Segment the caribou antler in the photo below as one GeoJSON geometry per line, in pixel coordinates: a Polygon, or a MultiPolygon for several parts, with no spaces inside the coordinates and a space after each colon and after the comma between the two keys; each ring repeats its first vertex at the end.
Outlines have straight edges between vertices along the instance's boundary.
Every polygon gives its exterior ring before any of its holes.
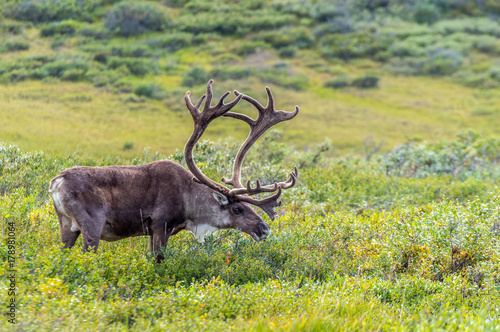
{"type": "Polygon", "coordinates": [[[230,198],[239,200],[260,207],[273,219],[275,215],[274,207],[281,205],[279,198],[283,189],[288,189],[295,185],[298,175],[297,166],[286,181],[263,186],[262,187],[259,180],[256,181],[256,186],[252,188],[249,180],[244,188],[241,182],[241,170],[244,159],[251,146],[270,128],[278,123],[292,119],[298,114],[299,110],[297,105],[294,112],[276,111],[274,107],[274,99],[269,88],[267,86],[268,103],[265,107],[251,97],[242,94],[235,90],[236,99],[226,105],[223,100],[231,93],[227,92],[221,97],[216,106],[212,107],[211,102],[213,94],[212,89],[213,79],[207,83],[207,98],[203,111],[199,111],[201,104],[205,98],[204,94],[194,107],[189,97],[191,92],[186,92],[185,98],[186,104],[193,118],[195,126],[192,134],[185,147],[185,156],[188,167],[199,182],[203,183],[211,188],[224,194],[230,198]],[[238,152],[233,167],[233,173],[231,179],[222,178],[223,182],[234,187],[230,189],[206,177],[198,168],[193,159],[192,151],[195,145],[211,121],[220,116],[232,117],[246,122],[250,127],[250,133],[238,152]],[[258,110],[259,114],[256,120],[240,113],[228,112],[242,99],[248,101],[258,110]],[[249,196],[258,194],[278,191],[271,196],[263,199],[256,199],[249,196]]]}

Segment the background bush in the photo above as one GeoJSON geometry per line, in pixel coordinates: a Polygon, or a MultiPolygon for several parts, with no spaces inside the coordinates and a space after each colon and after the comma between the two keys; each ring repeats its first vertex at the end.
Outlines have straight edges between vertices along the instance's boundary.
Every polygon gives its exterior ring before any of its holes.
{"type": "Polygon", "coordinates": [[[367,75],[365,76],[356,78],[352,81],[351,85],[356,87],[363,88],[374,88],[378,86],[379,78],[379,77],[371,75],[367,75]]]}
{"type": "Polygon", "coordinates": [[[4,42],[4,44],[1,49],[2,52],[13,52],[27,50],[31,47],[28,41],[20,40],[8,40],[4,42]]]}
{"type": "Polygon", "coordinates": [[[71,20],[64,21],[51,23],[41,29],[40,33],[42,37],[45,37],[57,35],[75,35],[79,29],[80,25],[78,22],[71,20]]]}
{"type": "Polygon", "coordinates": [[[113,6],[106,14],[105,27],[111,32],[116,32],[123,36],[127,37],[128,36],[141,34],[148,31],[162,31],[167,25],[167,20],[161,9],[155,5],[147,3],[129,1],[127,2],[121,2],[113,6]]]}
{"type": "Polygon", "coordinates": [[[133,92],[138,96],[142,96],[150,98],[161,99],[162,97],[162,89],[160,85],[152,84],[140,84],[135,88],[133,92]]]}
{"type": "Polygon", "coordinates": [[[72,19],[80,21],[85,21],[91,19],[91,14],[103,1],[90,1],[68,0],[25,0],[27,1],[14,2],[13,7],[7,9],[7,13],[17,20],[26,21],[30,21],[34,23],[40,23],[72,19]]]}
{"type": "Polygon", "coordinates": [[[155,73],[158,69],[156,63],[148,59],[135,58],[110,57],[107,63],[108,68],[112,69],[116,69],[122,67],[126,68],[130,73],[130,74],[138,76],[143,76],[149,73],[155,73]]]}

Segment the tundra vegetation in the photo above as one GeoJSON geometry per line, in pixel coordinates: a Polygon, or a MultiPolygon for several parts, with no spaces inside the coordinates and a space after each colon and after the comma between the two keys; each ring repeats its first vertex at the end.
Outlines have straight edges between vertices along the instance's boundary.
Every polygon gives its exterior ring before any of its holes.
{"type": "MultiPolygon", "coordinates": [[[[440,144],[409,143],[367,160],[359,157],[324,157],[329,144],[323,144],[308,152],[299,152],[287,145],[274,142],[278,132],[273,132],[249,153],[243,175],[259,174],[265,184],[281,177],[284,170],[297,163],[302,172],[297,186],[284,191],[281,215],[272,221],[265,217],[273,233],[264,243],[256,244],[250,237],[234,230],[218,232],[199,244],[189,233],[183,232],[172,238],[164,252],[165,259],[160,265],[147,253],[148,243],[145,237],[100,244],[100,252],[83,254],[78,248],[61,252],[59,225],[47,192],[47,183],[54,174],[73,165],[108,165],[103,159],[82,159],[76,154],[61,158],[38,152],[26,152],[5,144],[0,145],[0,187],[3,192],[0,214],[3,223],[15,222],[17,231],[16,263],[18,292],[18,330],[86,330],[90,329],[143,330],[229,330],[353,330],[495,330],[499,323],[500,243],[500,193],[496,188],[500,175],[497,164],[500,141],[483,139],[473,133],[461,135],[451,142],[440,144]]],[[[228,172],[239,146],[232,142],[205,142],[198,144],[195,154],[199,166],[208,177],[219,178],[228,172]]],[[[147,152],[142,156],[122,163],[142,164],[165,157],[147,152]]],[[[182,154],[179,150],[168,158],[182,164],[182,154]]],[[[8,260],[5,237],[1,242],[3,261],[8,260]]],[[[4,289],[0,295],[5,300],[8,294],[4,289]]]]}
{"type": "MultiPolygon", "coordinates": [[[[257,331],[314,330],[376,331],[497,330],[500,325],[500,217],[498,113],[500,6],[496,0],[466,1],[348,0],[326,1],[274,0],[224,1],[4,0],[0,5],[0,141],[0,222],[16,224],[17,325],[13,326],[2,316],[0,330],[40,331],[67,330],[253,330],[257,331]],[[98,253],[81,254],[81,239],[72,250],[61,251],[58,221],[48,195],[48,181],[62,170],[77,165],[93,166],[143,164],[167,157],[185,166],[181,149],[193,126],[181,98],[187,89],[199,98],[209,77],[217,80],[216,95],[233,88],[262,100],[262,85],[271,85],[281,109],[290,110],[297,104],[301,106],[300,119],[265,135],[249,154],[243,170],[243,178],[261,178],[263,185],[282,180],[283,172],[297,165],[301,175],[296,186],[283,192],[284,205],[275,221],[263,216],[273,232],[264,243],[255,243],[249,236],[233,230],[218,232],[199,244],[185,231],[170,240],[161,265],[148,252],[147,238],[134,238],[101,245],[98,253]]],[[[230,167],[248,128],[228,126],[229,121],[214,125],[193,153],[198,167],[213,180],[231,173],[230,167]]],[[[1,275],[7,275],[8,248],[6,231],[0,234],[1,275]]],[[[9,300],[6,282],[0,290],[0,301],[5,305],[9,300]]]]}

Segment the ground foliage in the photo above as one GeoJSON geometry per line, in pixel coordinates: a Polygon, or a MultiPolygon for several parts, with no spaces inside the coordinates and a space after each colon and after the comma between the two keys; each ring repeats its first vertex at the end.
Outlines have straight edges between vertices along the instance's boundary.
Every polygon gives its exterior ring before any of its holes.
{"type": "MultiPolygon", "coordinates": [[[[138,238],[102,244],[97,254],[81,254],[81,239],[72,250],[60,251],[58,221],[47,195],[48,181],[61,170],[76,165],[140,164],[165,157],[148,151],[132,160],[83,160],[76,155],[59,158],[39,152],[25,152],[14,146],[0,144],[0,218],[3,224],[15,222],[17,235],[16,259],[18,290],[18,330],[81,330],[110,328],[114,330],[225,330],[229,329],[265,331],[284,330],[478,330],[495,330],[499,327],[500,195],[495,186],[500,176],[497,170],[499,139],[482,139],[474,132],[460,134],[455,141],[436,144],[408,142],[387,153],[364,157],[347,156],[330,159],[324,154],[332,146],[326,142],[307,152],[297,152],[277,140],[282,133],[274,131],[261,142],[247,159],[244,176],[259,176],[266,183],[282,178],[285,171],[297,164],[301,170],[298,187],[285,191],[280,216],[270,223],[273,234],[265,243],[254,243],[252,239],[236,231],[224,231],[208,237],[204,243],[198,243],[186,232],[171,238],[165,253],[169,259],[157,265],[147,252],[147,240],[138,238]]],[[[227,173],[229,163],[235,156],[238,147],[231,141],[215,143],[205,141],[196,146],[197,165],[211,177],[218,178],[227,173]]],[[[2,260],[7,261],[6,237],[2,232],[2,260]]],[[[168,157],[183,164],[181,151],[168,157]]],[[[0,296],[5,300],[7,294],[4,289],[0,296]]]]}

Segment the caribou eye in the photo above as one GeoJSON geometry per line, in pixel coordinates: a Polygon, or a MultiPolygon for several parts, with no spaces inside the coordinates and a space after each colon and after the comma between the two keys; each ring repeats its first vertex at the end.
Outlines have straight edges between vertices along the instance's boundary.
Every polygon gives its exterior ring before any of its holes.
{"type": "Polygon", "coordinates": [[[232,209],[233,213],[237,215],[239,215],[243,213],[243,209],[242,208],[238,206],[234,206],[232,209]]]}

